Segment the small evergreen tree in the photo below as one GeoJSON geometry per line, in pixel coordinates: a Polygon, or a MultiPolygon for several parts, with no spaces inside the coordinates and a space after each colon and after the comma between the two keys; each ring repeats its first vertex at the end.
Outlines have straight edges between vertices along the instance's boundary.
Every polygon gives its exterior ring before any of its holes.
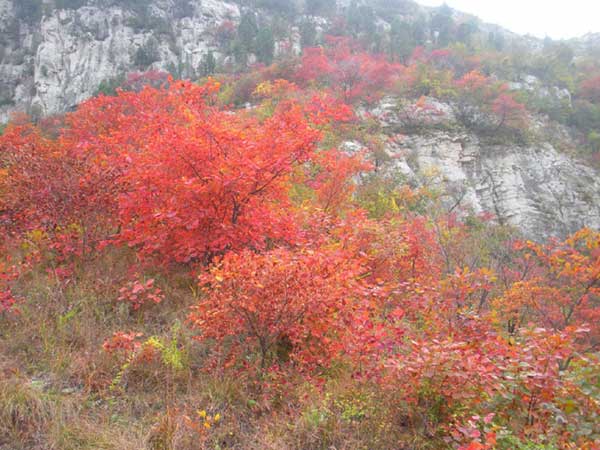
{"type": "Polygon", "coordinates": [[[454,39],[454,23],[452,15],[452,9],[446,4],[444,4],[438,8],[437,13],[433,16],[431,24],[433,33],[437,33],[437,38],[435,41],[438,47],[445,47],[451,43],[454,39]]]}
{"type": "Polygon", "coordinates": [[[134,62],[137,67],[141,69],[146,68],[155,62],[160,60],[159,43],[157,39],[151,36],[136,52],[134,58],[134,62]]]}
{"type": "Polygon", "coordinates": [[[32,24],[38,23],[41,20],[43,12],[43,5],[42,0],[18,0],[14,2],[16,17],[21,20],[27,23],[32,24]]]}
{"type": "Polygon", "coordinates": [[[391,36],[391,56],[396,57],[403,63],[406,63],[417,44],[414,38],[413,30],[411,24],[405,21],[396,18],[391,25],[390,38],[391,36]]]}
{"type": "Polygon", "coordinates": [[[348,27],[351,33],[355,36],[362,34],[372,37],[375,33],[376,29],[375,22],[375,14],[372,8],[366,5],[358,5],[356,1],[354,0],[350,5],[348,9],[347,18],[348,27]]]}
{"type": "Polygon", "coordinates": [[[304,49],[304,47],[311,47],[315,46],[316,42],[316,28],[314,24],[310,20],[306,20],[301,23],[300,28],[300,33],[301,45],[304,49]]]}
{"type": "Polygon", "coordinates": [[[245,12],[241,17],[237,32],[239,42],[242,46],[248,52],[252,51],[254,47],[254,42],[258,34],[258,26],[255,14],[252,12],[245,12]]]}
{"type": "Polygon", "coordinates": [[[208,76],[214,74],[216,70],[216,60],[212,51],[208,51],[208,53],[204,55],[201,62],[200,73],[203,76],[208,76]]]}
{"type": "Polygon", "coordinates": [[[265,64],[270,65],[273,60],[275,47],[275,43],[273,33],[270,27],[265,27],[260,30],[257,36],[256,41],[256,54],[259,61],[265,64]]]}

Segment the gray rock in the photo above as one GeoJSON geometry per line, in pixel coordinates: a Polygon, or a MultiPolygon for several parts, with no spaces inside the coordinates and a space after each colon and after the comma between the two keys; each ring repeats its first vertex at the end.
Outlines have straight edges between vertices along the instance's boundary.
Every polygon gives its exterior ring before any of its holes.
{"type": "Polygon", "coordinates": [[[449,196],[448,207],[452,207],[451,203],[460,200],[462,206],[476,213],[489,212],[495,215],[499,222],[515,226],[529,238],[540,240],[552,237],[562,237],[583,227],[600,228],[600,183],[596,171],[574,158],[558,150],[548,142],[524,147],[509,144],[488,146],[482,145],[475,136],[458,132],[434,131],[425,135],[412,135],[388,144],[387,151],[392,157],[393,164],[388,170],[396,170],[421,183],[430,183],[448,192],[454,191],[460,186],[461,197],[449,196]]]}

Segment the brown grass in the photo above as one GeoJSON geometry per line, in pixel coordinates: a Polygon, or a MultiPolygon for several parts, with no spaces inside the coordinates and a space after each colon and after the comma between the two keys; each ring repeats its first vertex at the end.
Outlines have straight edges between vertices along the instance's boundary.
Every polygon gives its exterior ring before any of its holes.
{"type": "Polygon", "coordinates": [[[5,358],[0,364],[0,450],[84,450],[99,449],[122,450],[275,449],[280,450],[431,448],[410,436],[387,400],[376,396],[370,388],[353,382],[342,370],[329,374],[329,382],[320,390],[307,383],[290,383],[281,393],[262,391],[234,372],[204,371],[207,348],[195,340],[185,323],[189,307],[197,299],[193,278],[184,272],[169,279],[153,274],[166,296],[165,302],[134,311],[116,300],[132,256],[121,251],[105,255],[78,268],[74,281],[62,283],[41,270],[20,281],[17,292],[24,300],[19,304],[20,314],[0,316],[0,354],[5,358]],[[142,341],[151,338],[166,346],[175,341],[177,364],[166,363],[163,357],[148,361],[128,361],[117,355],[107,355],[101,344],[116,331],[143,332],[142,341]],[[213,417],[218,413],[223,418],[206,430],[197,412],[203,410],[213,417]]]}

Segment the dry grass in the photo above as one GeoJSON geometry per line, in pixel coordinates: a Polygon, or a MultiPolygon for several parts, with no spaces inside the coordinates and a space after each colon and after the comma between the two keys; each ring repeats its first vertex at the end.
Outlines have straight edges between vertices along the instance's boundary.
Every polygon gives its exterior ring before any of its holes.
{"type": "Polygon", "coordinates": [[[378,398],[367,387],[358,385],[340,371],[328,375],[329,383],[321,389],[315,389],[309,384],[291,383],[280,392],[261,391],[233,372],[204,371],[206,348],[194,340],[185,322],[189,306],[196,300],[192,277],[185,273],[168,280],[154,274],[166,295],[165,302],[134,311],[116,301],[121,281],[125,279],[131,256],[120,252],[107,254],[79,269],[74,281],[62,283],[40,270],[20,282],[18,292],[24,300],[17,315],[0,317],[0,354],[7,358],[0,365],[0,448],[14,450],[89,450],[94,449],[127,450],[270,449],[285,450],[427,448],[410,437],[385,399],[378,398]],[[151,338],[167,347],[174,343],[168,364],[164,358],[126,364],[123,358],[103,352],[102,343],[116,331],[141,332],[143,341],[151,338]],[[206,430],[196,411],[202,410],[213,417],[218,413],[222,419],[206,430]],[[412,443],[404,447],[396,445],[400,441],[412,443]]]}

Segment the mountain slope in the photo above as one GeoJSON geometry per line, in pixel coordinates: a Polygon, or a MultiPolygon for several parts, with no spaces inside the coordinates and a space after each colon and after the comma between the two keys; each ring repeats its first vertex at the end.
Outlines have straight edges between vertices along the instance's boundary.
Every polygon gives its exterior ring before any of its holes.
{"type": "MultiPolygon", "coordinates": [[[[431,134],[425,130],[413,131],[402,145],[411,156],[399,155],[389,170],[404,174],[415,183],[433,183],[448,193],[448,203],[451,208],[458,190],[462,206],[474,212],[495,214],[500,222],[514,225],[529,237],[538,239],[569,234],[584,226],[600,226],[600,192],[594,167],[580,158],[593,133],[593,123],[583,130],[565,127],[576,121],[591,122],[585,108],[580,114],[572,100],[577,80],[565,69],[576,54],[580,60],[593,53],[596,45],[594,35],[568,43],[551,43],[515,34],[456,11],[423,7],[409,0],[374,0],[367,3],[319,1],[281,3],[276,1],[230,2],[215,0],[155,0],[146,3],[134,0],[44,1],[0,0],[0,23],[4,31],[0,49],[0,119],[5,122],[14,111],[26,111],[35,118],[68,111],[98,92],[111,92],[133,72],[149,72],[160,79],[162,71],[180,78],[194,79],[217,72],[235,75],[253,70],[254,62],[270,63],[272,59],[292,61],[305,47],[323,43],[325,34],[349,33],[371,52],[383,52],[408,65],[415,47],[421,46],[439,59],[428,61],[441,69],[465,70],[482,54],[481,69],[509,82],[510,89],[527,100],[533,122],[538,124],[528,145],[488,144],[467,128],[431,134]],[[435,169],[440,173],[432,180],[423,181],[422,168],[435,169]],[[489,52],[497,54],[485,60],[489,52]]],[[[380,115],[381,139],[393,138],[394,128],[380,115]]],[[[385,151],[395,156],[398,144],[391,144],[385,151]]],[[[394,126],[405,132],[400,118],[396,117],[394,126]]],[[[452,109],[452,102],[441,98],[446,109],[452,109]]],[[[457,121],[450,118],[446,124],[452,129],[457,121]]],[[[246,94],[240,104],[251,100],[246,94]]],[[[392,109],[397,107],[398,99],[392,101],[392,109]]]]}

